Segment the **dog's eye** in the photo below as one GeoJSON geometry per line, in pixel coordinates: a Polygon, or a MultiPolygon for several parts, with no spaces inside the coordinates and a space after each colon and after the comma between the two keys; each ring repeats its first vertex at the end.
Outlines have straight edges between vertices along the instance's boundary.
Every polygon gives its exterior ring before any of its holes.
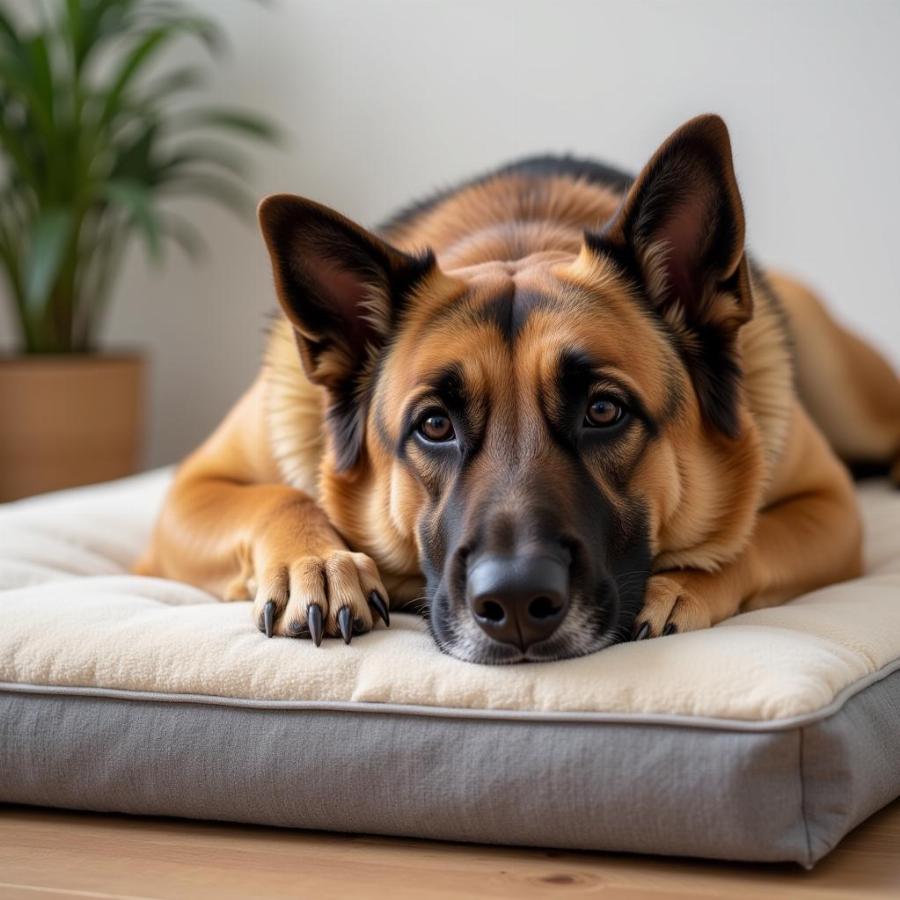
{"type": "Polygon", "coordinates": [[[605,395],[598,395],[591,399],[585,415],[585,426],[592,428],[608,428],[619,423],[625,417],[625,409],[617,400],[605,395]]]}
{"type": "Polygon", "coordinates": [[[417,431],[425,440],[435,443],[441,443],[451,441],[455,436],[453,426],[449,418],[445,413],[438,411],[432,411],[421,419],[417,427],[417,431]]]}

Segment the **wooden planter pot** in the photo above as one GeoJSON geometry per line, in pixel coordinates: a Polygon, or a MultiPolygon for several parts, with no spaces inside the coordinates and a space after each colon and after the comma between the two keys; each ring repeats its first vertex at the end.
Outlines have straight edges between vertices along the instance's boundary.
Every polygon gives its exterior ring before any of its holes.
{"type": "Polygon", "coordinates": [[[132,475],[137,466],[143,418],[143,391],[145,360],[137,355],[72,354],[47,356],[39,355],[0,359],[0,502],[42,492],[132,475]]]}

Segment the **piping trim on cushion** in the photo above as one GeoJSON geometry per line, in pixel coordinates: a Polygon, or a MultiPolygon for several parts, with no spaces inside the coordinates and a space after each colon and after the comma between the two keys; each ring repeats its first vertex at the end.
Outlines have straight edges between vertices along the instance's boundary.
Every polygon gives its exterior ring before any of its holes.
{"type": "Polygon", "coordinates": [[[368,702],[266,700],[232,698],[212,695],[135,691],[85,686],[80,687],[0,682],[0,692],[63,696],[78,696],[166,703],[182,703],[269,710],[420,716],[436,718],[541,722],[605,723],[612,724],[676,726],[743,732],[773,732],[784,731],[822,721],[836,714],[853,696],[900,670],[900,657],[846,687],[828,704],[813,712],[797,716],[768,720],[750,720],[671,714],[604,712],[567,712],[478,709],[368,702]]]}

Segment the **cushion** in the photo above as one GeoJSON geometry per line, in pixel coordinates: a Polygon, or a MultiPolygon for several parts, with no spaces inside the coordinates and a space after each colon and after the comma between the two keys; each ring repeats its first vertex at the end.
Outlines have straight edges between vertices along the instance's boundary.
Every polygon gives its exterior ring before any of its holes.
{"type": "Polygon", "coordinates": [[[0,801],[456,840],[813,864],[863,819],[900,793],[900,497],[880,482],[859,487],[866,527],[866,577],[814,592],[781,607],[744,613],[709,630],[614,646],[586,658],[497,668],[461,662],[439,653],[418,617],[394,614],[391,626],[343,643],[264,638],[252,622],[248,603],[224,603],[186,584],[129,575],[128,567],[146,540],[172,473],[161,470],[119,482],[48,495],[0,507],[0,801]]]}

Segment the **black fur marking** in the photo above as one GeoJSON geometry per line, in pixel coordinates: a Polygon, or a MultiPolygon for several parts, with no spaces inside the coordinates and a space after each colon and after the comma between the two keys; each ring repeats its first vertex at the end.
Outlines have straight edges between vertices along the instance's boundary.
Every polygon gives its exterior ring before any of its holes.
{"type": "Polygon", "coordinates": [[[752,282],[754,297],[754,305],[758,304],[760,309],[764,306],[769,311],[774,313],[778,326],[782,345],[787,352],[792,362],[792,377],[794,381],[795,392],[797,390],[795,365],[796,359],[796,350],[790,328],[788,317],[782,301],[764,272],[748,253],[747,260],[752,282]]]}
{"type": "Polygon", "coordinates": [[[710,326],[699,326],[695,328],[699,343],[699,347],[685,346],[681,350],[689,368],[702,412],[708,421],[728,437],[734,439],[740,435],[740,425],[738,417],[739,388],[744,376],[737,357],[736,334],[718,327],[710,326]]]}
{"type": "MultiPolygon", "coordinates": [[[[394,450],[394,443],[388,430],[384,415],[383,402],[383,396],[376,405],[374,417],[376,433],[384,449],[389,450],[394,450]]],[[[377,379],[377,375],[373,377],[373,385],[377,379]]]]}
{"type": "Polygon", "coordinates": [[[432,248],[426,248],[422,253],[415,255],[406,255],[406,264],[398,270],[393,271],[390,283],[391,292],[393,300],[391,326],[396,328],[408,307],[408,301],[415,289],[436,267],[436,260],[432,248]]]}
{"type": "Polygon", "coordinates": [[[336,472],[348,471],[357,463],[361,454],[365,433],[365,423],[367,402],[361,398],[357,398],[353,380],[349,379],[346,385],[330,392],[332,398],[326,413],[326,421],[330,432],[335,461],[336,472]]]}
{"type": "Polygon", "coordinates": [[[445,201],[467,189],[483,185],[496,178],[513,175],[520,175],[543,179],[550,177],[568,177],[574,180],[583,179],[593,184],[597,184],[618,192],[625,192],[634,181],[634,176],[600,162],[567,155],[546,154],[529,157],[508,163],[488,172],[447,188],[438,190],[422,199],[415,201],[393,214],[376,228],[377,232],[388,234],[393,230],[408,226],[421,216],[432,211],[445,201]]]}
{"type": "MultiPolygon", "coordinates": [[[[659,424],[639,396],[618,381],[603,365],[602,361],[595,359],[585,351],[573,349],[562,352],[558,365],[563,393],[570,408],[575,408],[579,402],[586,402],[590,387],[597,382],[604,382],[613,385],[633,415],[637,416],[644,424],[650,435],[654,437],[659,433],[659,424]]],[[[553,413],[549,412],[551,423],[561,426],[562,423],[553,421],[553,413]]]]}
{"type": "Polygon", "coordinates": [[[511,283],[506,291],[493,297],[477,309],[474,316],[477,321],[494,325],[498,330],[506,343],[511,345],[515,336],[514,314],[515,304],[515,288],[511,283]]]}
{"type": "Polygon", "coordinates": [[[625,192],[634,181],[634,176],[622,170],[599,161],[567,155],[549,154],[529,157],[508,164],[500,169],[497,174],[516,174],[533,175],[537,177],[568,177],[574,180],[583,180],[606,187],[617,192],[625,192]]]}
{"type": "MultiPolygon", "coordinates": [[[[596,256],[604,258],[612,262],[624,276],[636,285],[641,285],[643,281],[643,274],[633,248],[630,244],[623,245],[611,242],[602,232],[588,231],[584,232],[584,240],[586,245],[596,256]]],[[[649,297],[646,304],[650,306],[649,297]]]]}
{"type": "Polygon", "coordinates": [[[533,311],[554,308],[554,302],[551,297],[537,292],[518,292],[511,286],[509,290],[490,299],[477,309],[474,317],[476,321],[492,324],[498,329],[505,342],[509,345],[513,344],[533,311]]]}
{"type": "MultiPolygon", "coordinates": [[[[430,394],[444,405],[450,413],[458,417],[464,413],[467,401],[462,368],[458,363],[451,363],[427,379],[426,384],[430,389],[430,394]]],[[[428,402],[420,402],[414,404],[405,411],[402,421],[398,445],[395,454],[402,458],[405,444],[413,429],[417,418],[428,402]]]]}
{"type": "Polygon", "coordinates": [[[600,452],[608,479],[619,494],[624,494],[629,482],[647,447],[659,434],[659,422],[650,413],[640,398],[622,384],[586,352],[572,349],[561,354],[559,365],[562,404],[554,404],[552,398],[541,397],[541,407],[551,438],[560,449],[580,460],[582,456],[600,452]],[[608,434],[583,431],[584,410],[592,386],[597,382],[609,384],[613,393],[619,396],[627,409],[630,420],[624,421],[617,432],[608,434]],[[635,427],[640,427],[638,447],[633,446],[633,437],[628,438],[630,444],[628,466],[624,465],[625,460],[616,457],[617,437],[632,432],[635,427]]]}

